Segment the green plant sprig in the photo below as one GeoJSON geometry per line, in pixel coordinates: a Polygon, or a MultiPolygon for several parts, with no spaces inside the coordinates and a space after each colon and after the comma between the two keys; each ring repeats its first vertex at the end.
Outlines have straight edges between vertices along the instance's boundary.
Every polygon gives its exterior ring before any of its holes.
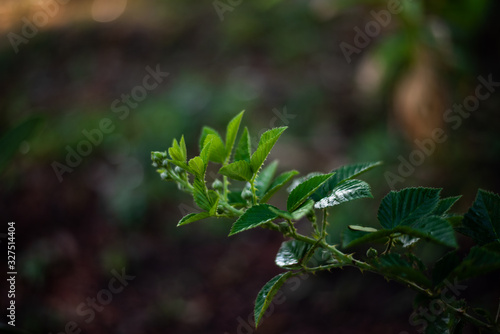
{"type": "Polygon", "coordinates": [[[375,248],[368,249],[366,259],[355,258],[353,253],[346,253],[327,241],[328,209],[356,199],[373,198],[369,184],[356,177],[382,164],[379,161],[342,166],[326,174],[317,172],[295,179],[288,188],[289,193],[285,210],[266,203],[272,196],[290,182],[299,173],[294,170],[275,175],[279,164],[275,161],[263,168],[264,162],[286,127],[270,129],[261,135],[257,148],[252,153],[250,135],[246,127],[236,143],[243,111],[228,123],[224,141],[218,131],[204,126],[199,142],[200,154],[188,160],[184,136],[178,141],[174,139],[171,147],[166,152],[152,152],[153,164],[164,180],[176,182],[180,190],[188,192],[202,212],[188,214],[179,221],[178,226],[185,225],[202,219],[223,217],[236,219],[230,231],[230,236],[257,227],[267,228],[281,233],[288,238],[281,246],[276,256],[275,263],[286,271],[270,280],[260,291],[255,302],[255,326],[259,325],[267,308],[280,288],[290,277],[348,266],[375,273],[409,287],[426,300],[439,299],[445,308],[437,320],[426,327],[426,334],[441,330],[442,323],[451,332],[457,328],[457,323],[466,322],[488,332],[499,333],[498,313],[494,320],[489,310],[481,310],[483,317],[475,315],[462,299],[450,302],[442,300],[441,291],[449,280],[464,280],[500,269],[500,196],[480,189],[475,201],[465,216],[450,214],[449,210],[461,196],[440,198],[441,189],[417,187],[390,192],[381,202],[378,212],[379,228],[350,225],[342,232],[342,249],[372,243],[386,242],[386,249],[379,255],[375,248]],[[431,270],[414,254],[414,245],[421,242],[430,242],[448,247],[450,251],[435,263],[431,270]],[[463,260],[458,257],[456,231],[466,235],[477,243],[463,260]],[[210,188],[206,183],[206,172],[209,163],[219,164],[220,168],[210,188]],[[300,234],[294,224],[303,219],[309,220],[312,228],[311,236],[300,234]],[[327,259],[310,265],[319,250],[327,259]],[[316,210],[322,211],[320,226],[316,220],[316,210]],[[237,187],[230,187],[230,180],[236,182],[237,187]]]}

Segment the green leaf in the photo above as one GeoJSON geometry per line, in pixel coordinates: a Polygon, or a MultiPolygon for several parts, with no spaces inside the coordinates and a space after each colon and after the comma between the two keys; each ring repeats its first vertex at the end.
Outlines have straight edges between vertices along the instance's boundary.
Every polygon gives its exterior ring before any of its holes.
{"type": "Polygon", "coordinates": [[[42,118],[38,117],[32,117],[25,120],[18,125],[8,130],[0,139],[0,173],[4,170],[19,150],[19,147],[23,141],[27,140],[35,131],[42,122],[42,118]]]}
{"type": "Polygon", "coordinates": [[[208,190],[206,187],[205,181],[202,179],[198,177],[197,176],[194,180],[193,185],[193,198],[196,204],[202,209],[206,211],[210,211],[214,203],[208,194],[208,190]]]}
{"type": "Polygon", "coordinates": [[[275,261],[276,265],[282,268],[289,269],[299,269],[300,267],[301,261],[310,249],[311,249],[312,245],[301,241],[295,240],[290,240],[282,243],[280,248],[276,256],[275,261]]]}
{"type": "Polygon", "coordinates": [[[297,209],[291,213],[287,211],[285,211],[272,207],[269,209],[278,215],[280,217],[284,219],[293,220],[298,220],[302,218],[308,214],[310,212],[314,205],[314,201],[310,199],[297,209]]]}
{"type": "Polygon", "coordinates": [[[390,229],[400,225],[409,225],[418,220],[432,213],[432,211],[438,206],[440,189],[428,188],[408,188],[397,192],[392,191],[383,199],[378,211],[378,217],[379,221],[384,228],[390,229]]]}
{"type": "Polygon", "coordinates": [[[463,280],[487,274],[488,273],[500,269],[500,254],[489,250],[479,246],[474,246],[471,250],[467,257],[452,271],[448,277],[449,280],[454,279],[463,280]]]}
{"type": "Polygon", "coordinates": [[[249,163],[244,160],[240,160],[232,163],[228,165],[222,167],[219,171],[220,174],[225,175],[235,180],[244,181],[250,181],[253,175],[250,167],[249,163]]]}
{"type": "Polygon", "coordinates": [[[263,196],[269,187],[271,183],[278,166],[278,161],[273,161],[273,162],[263,169],[255,179],[256,195],[260,198],[263,196]]]}
{"type": "Polygon", "coordinates": [[[245,127],[242,136],[241,136],[235,151],[234,161],[238,161],[242,160],[246,161],[250,164],[251,148],[251,141],[249,133],[247,127],[245,127]]]}
{"type": "Polygon", "coordinates": [[[186,162],[187,158],[187,154],[185,150],[185,146],[184,139],[182,136],[181,141],[181,146],[174,137],[172,145],[168,150],[169,154],[172,159],[173,160],[182,162],[186,162]],[[182,149],[182,145],[184,145],[183,147],[182,149]]]}
{"type": "Polygon", "coordinates": [[[302,218],[308,214],[313,208],[314,206],[314,202],[312,199],[308,199],[304,204],[299,207],[299,208],[292,212],[292,219],[294,220],[298,220],[302,218]]]}
{"type": "Polygon", "coordinates": [[[361,244],[371,242],[386,241],[384,240],[395,232],[391,230],[381,230],[370,232],[368,227],[365,227],[366,230],[356,229],[355,227],[353,230],[352,225],[345,229],[342,233],[342,247],[347,248],[355,246],[361,244]]]}
{"type": "Polygon", "coordinates": [[[373,265],[377,267],[384,274],[395,274],[400,277],[407,278],[416,283],[429,288],[432,286],[430,281],[423,273],[416,269],[412,267],[410,263],[405,260],[401,255],[397,254],[388,254],[384,255],[381,255],[378,259],[373,265]]]}
{"type": "Polygon", "coordinates": [[[456,248],[458,247],[454,230],[450,223],[444,218],[437,216],[426,216],[415,222],[410,226],[401,226],[400,229],[405,234],[428,240],[446,246],[456,248]]]}
{"type": "Polygon", "coordinates": [[[230,236],[243,231],[254,228],[265,223],[269,222],[278,217],[278,215],[270,209],[272,206],[265,204],[259,204],[249,208],[244,214],[240,216],[238,220],[234,223],[231,229],[230,236]]]}
{"type": "Polygon", "coordinates": [[[367,227],[356,225],[349,225],[348,228],[353,231],[358,231],[371,233],[372,232],[377,232],[378,230],[372,227],[367,227]]]}
{"type": "Polygon", "coordinates": [[[226,133],[226,157],[225,161],[229,161],[233,148],[239,128],[242,117],[244,113],[244,111],[242,111],[237,115],[228,123],[226,133]]]}
{"type": "Polygon", "coordinates": [[[214,129],[210,127],[206,126],[205,125],[202,129],[202,130],[199,143],[199,150],[202,151],[205,145],[206,137],[211,134],[217,137],[222,140],[222,138],[218,132],[214,129]]]}
{"type": "Polygon", "coordinates": [[[205,139],[203,146],[205,148],[208,143],[211,143],[208,160],[209,160],[216,163],[223,163],[225,162],[226,154],[226,149],[224,144],[222,140],[218,134],[208,134],[205,139]]]}
{"type": "Polygon", "coordinates": [[[210,159],[211,149],[213,136],[209,135],[207,136],[208,140],[205,140],[204,145],[200,153],[200,158],[203,160],[205,171],[210,159]]]}
{"type": "Polygon", "coordinates": [[[279,175],[273,182],[269,187],[265,194],[261,198],[260,202],[263,203],[267,202],[270,198],[273,195],[287,183],[296,175],[300,173],[299,172],[295,170],[285,172],[279,175]]]}
{"type": "Polygon", "coordinates": [[[254,313],[255,321],[255,327],[257,328],[261,321],[264,314],[271,303],[273,298],[287,279],[292,276],[292,272],[287,272],[278,275],[273,278],[268,282],[264,285],[258,294],[255,303],[254,313]]]}
{"type": "MultiPolygon", "coordinates": [[[[206,169],[206,165],[203,160],[200,156],[197,156],[190,159],[188,164],[190,169],[195,176],[203,179],[206,169]]],[[[176,163],[173,160],[172,163],[176,163]]]]}
{"type": "Polygon", "coordinates": [[[462,196],[456,196],[454,197],[450,197],[439,200],[438,204],[436,208],[433,212],[433,215],[441,216],[446,214],[449,210],[462,196]]]}
{"type": "Polygon", "coordinates": [[[312,177],[299,185],[293,189],[289,195],[287,202],[287,210],[291,212],[300,206],[307,198],[313,194],[315,190],[328,180],[334,174],[322,174],[324,175],[319,175],[312,177]]]}
{"type": "Polygon", "coordinates": [[[216,191],[212,190],[208,190],[208,197],[210,201],[211,205],[211,207],[209,211],[210,216],[216,216],[217,214],[218,205],[219,201],[220,198],[218,193],[216,191]]]}
{"type": "Polygon", "coordinates": [[[286,129],[288,127],[281,127],[279,128],[275,128],[267,131],[262,134],[260,138],[258,146],[256,150],[253,154],[250,159],[250,163],[253,173],[257,173],[269,154],[274,145],[281,135],[286,129]]]}
{"type": "Polygon", "coordinates": [[[392,229],[385,229],[374,232],[369,232],[356,229],[347,229],[342,234],[342,246],[345,248],[368,242],[373,242],[390,237],[399,237],[401,234],[430,241],[450,247],[456,248],[457,246],[454,230],[446,219],[436,216],[427,216],[418,221],[414,222],[411,226],[397,226],[392,229]]]}
{"type": "Polygon", "coordinates": [[[354,164],[342,166],[331,171],[336,174],[317,190],[311,197],[313,200],[318,201],[325,197],[329,196],[331,191],[338,185],[343,182],[353,178],[359,175],[372,169],[373,168],[382,164],[382,161],[374,162],[354,164]]]}
{"type": "Polygon", "coordinates": [[[184,135],[182,135],[181,138],[179,145],[180,150],[182,155],[184,159],[181,161],[186,162],[187,160],[187,150],[185,142],[184,135]]]}
{"type": "Polygon", "coordinates": [[[494,242],[500,242],[500,196],[496,194],[480,189],[477,194],[475,201],[472,206],[465,215],[463,221],[463,227],[458,229],[457,230],[475,240],[478,244],[482,245],[494,242]]]}
{"type": "Polygon", "coordinates": [[[370,190],[370,186],[365,182],[360,180],[352,179],[341,183],[334,188],[329,196],[323,198],[314,205],[315,209],[321,209],[337,205],[346,202],[357,199],[364,198],[373,198],[370,190]]]}
{"type": "Polygon", "coordinates": [[[185,216],[181,219],[177,225],[178,226],[186,225],[187,224],[200,220],[204,219],[210,216],[211,215],[207,212],[202,212],[200,213],[191,213],[185,216]]]}

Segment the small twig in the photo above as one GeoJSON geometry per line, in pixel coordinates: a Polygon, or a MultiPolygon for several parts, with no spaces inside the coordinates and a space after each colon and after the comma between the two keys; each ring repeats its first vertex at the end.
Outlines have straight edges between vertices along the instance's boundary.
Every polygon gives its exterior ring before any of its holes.
{"type": "Polygon", "coordinates": [[[325,238],[327,234],[326,232],[326,228],[328,224],[327,219],[328,213],[326,208],[324,209],[323,210],[323,217],[322,226],[321,235],[321,239],[323,239],[325,238]]]}

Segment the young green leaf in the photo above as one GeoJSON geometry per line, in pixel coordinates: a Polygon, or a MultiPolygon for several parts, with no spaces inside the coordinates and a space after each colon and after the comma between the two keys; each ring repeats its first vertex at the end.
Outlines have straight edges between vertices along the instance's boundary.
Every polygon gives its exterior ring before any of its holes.
{"type": "Polygon", "coordinates": [[[318,201],[325,197],[329,196],[331,192],[335,187],[341,183],[353,178],[378,166],[383,162],[379,161],[377,162],[373,162],[354,164],[342,166],[331,171],[336,174],[319,188],[315,192],[311,197],[313,200],[318,201]]]}
{"type": "Polygon", "coordinates": [[[181,161],[181,162],[185,162],[187,157],[183,153],[183,151],[180,146],[176,139],[173,139],[173,141],[172,145],[168,150],[169,154],[173,161],[174,160],[181,161]]]}
{"type": "Polygon", "coordinates": [[[302,241],[294,240],[290,240],[282,243],[280,248],[276,256],[275,261],[276,265],[282,268],[287,269],[299,269],[301,261],[310,249],[313,246],[302,241]]]}
{"type": "Polygon", "coordinates": [[[183,159],[182,161],[186,162],[187,160],[187,150],[185,142],[184,135],[182,135],[181,138],[179,145],[179,147],[182,157],[183,155],[183,159]]]}
{"type": "Polygon", "coordinates": [[[378,212],[378,218],[382,226],[387,229],[390,229],[400,225],[410,225],[423,217],[430,215],[437,206],[439,201],[439,194],[442,189],[426,188],[408,188],[397,192],[392,191],[383,199],[378,212]]]}
{"type": "Polygon", "coordinates": [[[232,163],[228,165],[222,167],[219,171],[220,174],[225,175],[235,180],[244,181],[250,181],[253,175],[250,167],[249,163],[244,160],[240,160],[232,163]]]}
{"type": "Polygon", "coordinates": [[[321,209],[337,205],[346,202],[357,199],[364,198],[373,198],[370,190],[370,186],[365,182],[360,180],[352,179],[346,181],[339,184],[334,188],[329,196],[323,198],[319,201],[315,203],[314,207],[317,209],[321,209]]]}
{"type": "Polygon", "coordinates": [[[251,141],[249,133],[247,127],[245,127],[241,137],[236,148],[235,152],[234,161],[238,161],[242,160],[246,161],[250,164],[251,150],[251,141]]]}
{"type": "Polygon", "coordinates": [[[270,198],[273,195],[287,183],[296,175],[299,174],[297,170],[293,170],[291,171],[285,172],[279,175],[273,182],[269,187],[265,194],[261,198],[260,202],[263,203],[267,202],[270,198]]]}
{"type": "Polygon", "coordinates": [[[256,178],[255,181],[256,193],[257,197],[261,198],[265,193],[269,187],[272,181],[272,179],[277,169],[278,163],[277,161],[273,161],[273,162],[263,169],[256,178]]]}
{"type": "Polygon", "coordinates": [[[257,148],[253,154],[250,159],[250,163],[252,168],[253,173],[257,173],[269,154],[274,145],[281,135],[286,129],[288,127],[279,127],[281,128],[276,128],[269,130],[262,134],[257,148]]]}
{"type": "Polygon", "coordinates": [[[206,126],[205,125],[202,129],[201,136],[200,134],[199,147],[200,151],[204,148],[206,137],[211,134],[217,137],[222,140],[222,138],[218,132],[214,129],[210,127],[206,126]]]}
{"type": "Polygon", "coordinates": [[[196,204],[202,209],[206,211],[210,211],[214,203],[208,194],[208,190],[206,187],[205,182],[202,178],[198,177],[195,177],[193,184],[193,198],[196,204]]]}
{"type": "Polygon", "coordinates": [[[257,328],[261,321],[264,314],[271,303],[274,297],[281,287],[285,282],[292,274],[292,272],[287,272],[278,275],[273,278],[265,284],[258,294],[255,303],[254,313],[255,319],[255,327],[257,328]]]}
{"type": "Polygon", "coordinates": [[[243,116],[244,112],[245,111],[242,111],[237,115],[229,122],[227,126],[226,137],[226,157],[225,162],[229,161],[233,148],[239,128],[242,116],[243,116]]]}
{"type": "Polygon", "coordinates": [[[181,226],[184,225],[200,220],[204,219],[210,216],[211,215],[207,212],[203,212],[199,213],[191,213],[185,216],[178,222],[177,226],[181,226]]]}
{"type": "Polygon", "coordinates": [[[240,232],[253,228],[271,221],[279,216],[276,213],[270,210],[271,205],[265,204],[260,204],[251,207],[242,215],[239,218],[233,225],[230,232],[229,236],[233,235],[240,232]]]}
{"type": "Polygon", "coordinates": [[[208,134],[205,138],[205,140],[203,145],[204,149],[208,143],[211,143],[209,156],[208,160],[209,160],[216,163],[224,163],[226,156],[226,149],[224,144],[220,136],[213,134],[208,134]]]}
{"type": "Polygon", "coordinates": [[[287,211],[291,212],[298,208],[311,194],[330,178],[335,174],[327,174],[319,175],[312,177],[299,185],[293,189],[288,198],[287,203],[287,211]]]}
{"type": "Polygon", "coordinates": [[[203,179],[206,169],[206,165],[203,160],[200,156],[196,156],[189,160],[189,164],[188,162],[189,167],[195,176],[203,179]]]}
{"type": "Polygon", "coordinates": [[[458,229],[457,230],[475,240],[478,244],[483,245],[493,242],[500,242],[500,196],[496,194],[479,189],[474,204],[465,215],[463,221],[463,227],[458,229]]]}

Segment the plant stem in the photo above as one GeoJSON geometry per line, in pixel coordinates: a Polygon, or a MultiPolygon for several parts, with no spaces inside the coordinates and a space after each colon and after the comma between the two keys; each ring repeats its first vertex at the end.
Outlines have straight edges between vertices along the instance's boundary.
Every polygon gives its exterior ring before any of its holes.
{"type": "Polygon", "coordinates": [[[228,179],[226,175],[224,175],[223,178],[223,193],[224,201],[228,201],[228,184],[229,184],[228,179]]]}
{"type": "Polygon", "coordinates": [[[168,169],[167,172],[172,179],[186,188],[187,191],[191,193],[194,191],[194,187],[186,180],[179,178],[176,174],[171,172],[168,169]]]}
{"type": "Polygon", "coordinates": [[[252,195],[253,205],[256,205],[257,203],[257,198],[256,194],[255,181],[257,174],[258,173],[255,173],[252,178],[250,182],[252,195]]]}
{"type": "Polygon", "coordinates": [[[326,228],[328,224],[327,219],[328,214],[326,209],[327,208],[323,209],[323,217],[322,226],[321,235],[321,239],[323,239],[325,238],[327,233],[326,232],[326,228]]]}
{"type": "Polygon", "coordinates": [[[464,318],[471,323],[479,327],[481,327],[489,329],[494,329],[494,326],[486,323],[480,320],[469,314],[464,310],[466,309],[458,309],[451,305],[441,300],[447,308],[463,317],[464,318]]]}
{"type": "Polygon", "coordinates": [[[220,202],[222,206],[230,212],[234,214],[234,216],[236,216],[238,217],[245,213],[243,212],[245,211],[239,210],[230,205],[225,201],[221,201],[223,202],[220,202]]]}
{"type": "MultiPolygon", "coordinates": [[[[325,240],[321,240],[319,244],[325,249],[331,252],[336,259],[340,262],[340,266],[350,266],[355,267],[361,270],[364,270],[372,272],[401,283],[408,286],[413,289],[428,296],[432,296],[432,294],[429,290],[424,288],[413,282],[405,278],[393,275],[389,276],[385,273],[380,272],[377,268],[367,263],[353,258],[352,255],[348,255],[342,252],[332,245],[328,244],[325,240]]],[[[311,238],[294,232],[293,237],[298,240],[314,245],[317,240],[311,238]]]]}

